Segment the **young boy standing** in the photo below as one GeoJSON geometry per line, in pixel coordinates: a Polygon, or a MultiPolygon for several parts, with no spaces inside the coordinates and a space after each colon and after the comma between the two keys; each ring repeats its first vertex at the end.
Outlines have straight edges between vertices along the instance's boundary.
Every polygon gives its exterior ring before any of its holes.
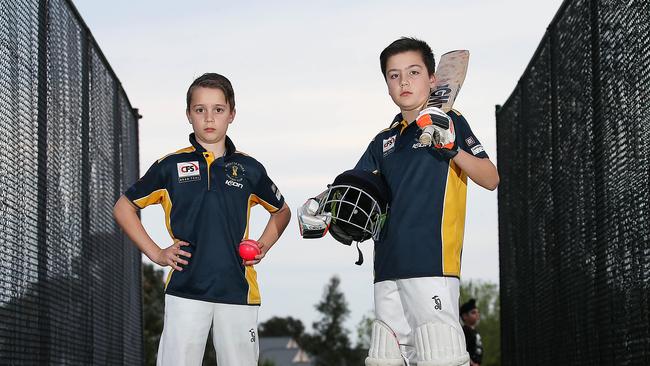
{"type": "MultiPolygon", "coordinates": [[[[435,61],[431,49],[425,42],[412,38],[402,38],[390,44],[380,55],[381,70],[387,84],[389,95],[400,110],[389,128],[376,135],[354,169],[378,173],[382,176],[390,189],[391,199],[389,212],[374,250],[374,299],[376,320],[374,324],[369,355],[365,363],[369,366],[402,366],[406,360],[416,361],[418,366],[453,366],[468,365],[469,359],[458,314],[460,266],[463,241],[466,200],[467,176],[482,187],[493,190],[497,187],[499,180],[496,168],[490,161],[482,146],[461,114],[455,110],[445,114],[439,109],[423,109],[435,84],[435,61]],[[436,114],[432,119],[445,118],[449,123],[449,129],[436,126],[438,135],[448,140],[433,147],[418,142],[421,131],[415,121],[427,114],[436,114]]],[[[310,210],[304,207],[299,210],[300,222],[317,222],[319,217],[304,218],[310,210]]],[[[326,227],[320,232],[325,235],[326,227]]]]}
{"type": "Polygon", "coordinates": [[[164,329],[160,341],[157,365],[201,365],[208,331],[213,327],[213,339],[218,365],[257,365],[258,354],[257,329],[257,313],[261,301],[254,265],[260,262],[285,229],[290,219],[290,211],[278,189],[268,176],[262,164],[253,158],[238,151],[226,133],[236,114],[234,92],[228,79],[219,74],[207,73],[196,79],[188,88],[186,114],[194,132],[189,137],[191,146],[165,156],[154,163],[144,176],[124,193],[114,207],[114,215],[118,223],[142,252],[156,264],[172,267],[166,282],[164,329]],[[148,236],[137,215],[137,210],[156,203],[163,205],[166,226],[174,244],[163,250],[148,236]],[[238,256],[238,244],[248,238],[250,209],[259,203],[272,215],[257,243],[261,251],[253,260],[245,261],[238,256]]]}

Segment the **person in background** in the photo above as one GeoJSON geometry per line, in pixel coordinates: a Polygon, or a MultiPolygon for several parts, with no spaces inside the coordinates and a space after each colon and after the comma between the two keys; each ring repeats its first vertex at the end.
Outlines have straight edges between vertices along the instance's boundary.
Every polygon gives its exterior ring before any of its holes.
{"type": "Polygon", "coordinates": [[[483,348],[481,338],[476,328],[480,320],[480,312],[476,305],[476,299],[470,299],[460,307],[460,313],[463,324],[463,331],[465,336],[467,351],[470,356],[470,366],[480,366],[483,355],[483,348]]]}

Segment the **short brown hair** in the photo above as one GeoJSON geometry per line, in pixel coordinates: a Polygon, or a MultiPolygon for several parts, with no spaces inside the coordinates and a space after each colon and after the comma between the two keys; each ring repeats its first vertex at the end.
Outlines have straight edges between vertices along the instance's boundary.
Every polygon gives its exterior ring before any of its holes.
{"type": "Polygon", "coordinates": [[[392,43],[381,52],[380,57],[380,64],[383,77],[386,78],[386,70],[388,58],[394,55],[409,51],[415,51],[421,54],[423,62],[427,68],[428,76],[434,75],[435,69],[435,62],[434,55],[429,45],[425,42],[416,38],[410,37],[402,37],[392,43]]]}
{"type": "Polygon", "coordinates": [[[193,91],[198,87],[212,88],[221,90],[224,94],[227,102],[231,110],[234,110],[235,106],[235,102],[234,91],[231,82],[226,77],[216,73],[205,73],[193,81],[188,89],[186,99],[186,107],[189,112],[190,106],[193,91]]]}

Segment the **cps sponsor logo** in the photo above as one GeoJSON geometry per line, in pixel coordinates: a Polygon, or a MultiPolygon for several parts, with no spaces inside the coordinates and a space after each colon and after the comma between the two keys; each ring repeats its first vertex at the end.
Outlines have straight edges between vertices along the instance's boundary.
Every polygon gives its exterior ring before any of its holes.
{"type": "Polygon", "coordinates": [[[200,174],[200,169],[198,161],[191,161],[187,162],[177,163],[178,179],[179,183],[191,182],[192,181],[197,181],[201,179],[200,174]]]}
{"type": "Polygon", "coordinates": [[[395,147],[395,144],[397,135],[393,135],[387,139],[383,139],[382,147],[383,151],[383,155],[385,156],[393,151],[395,147]]]}

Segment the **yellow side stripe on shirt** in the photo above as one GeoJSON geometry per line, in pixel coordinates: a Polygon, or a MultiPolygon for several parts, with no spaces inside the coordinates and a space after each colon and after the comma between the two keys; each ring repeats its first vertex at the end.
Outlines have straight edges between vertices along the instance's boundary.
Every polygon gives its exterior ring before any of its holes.
{"type": "MultiPolygon", "coordinates": [[[[169,193],[166,189],[159,189],[142,198],[135,200],[134,203],[141,208],[147,207],[152,204],[156,204],[160,203],[162,205],[165,215],[165,222],[169,235],[175,243],[177,240],[174,235],[171,226],[170,218],[171,216],[172,202],[169,193]]],[[[165,289],[166,289],[171,279],[174,270],[172,269],[168,274],[165,283],[165,289]]]]}
{"type": "Polygon", "coordinates": [[[257,274],[255,269],[251,266],[245,266],[245,277],[247,281],[249,288],[247,298],[248,304],[261,304],[261,297],[257,280],[257,274]]]}
{"type": "Polygon", "coordinates": [[[260,203],[269,213],[274,213],[280,209],[272,205],[260,198],[255,194],[251,194],[249,197],[248,202],[246,222],[246,227],[244,236],[243,240],[248,239],[249,233],[249,224],[250,212],[251,208],[260,203]]]}
{"type": "Polygon", "coordinates": [[[461,258],[463,245],[466,205],[467,183],[467,176],[451,159],[447,178],[443,210],[441,231],[442,239],[443,269],[443,275],[460,277],[461,258]]]}
{"type": "MultiPolygon", "coordinates": [[[[249,288],[247,298],[248,304],[261,304],[261,297],[257,280],[257,274],[253,266],[246,266],[245,271],[245,276],[249,288]]],[[[249,195],[246,222],[246,227],[243,239],[244,240],[248,239],[249,235],[249,225],[251,208],[260,203],[265,209],[271,213],[278,211],[279,209],[260,198],[254,194],[249,195]]]]}
{"type": "Polygon", "coordinates": [[[174,241],[176,240],[173,234],[171,227],[170,218],[172,206],[172,202],[170,198],[169,193],[166,189],[160,189],[153,192],[146,196],[133,201],[139,208],[144,208],[152,204],[156,204],[160,203],[162,205],[165,215],[165,222],[168,232],[170,236],[174,241]]]}

